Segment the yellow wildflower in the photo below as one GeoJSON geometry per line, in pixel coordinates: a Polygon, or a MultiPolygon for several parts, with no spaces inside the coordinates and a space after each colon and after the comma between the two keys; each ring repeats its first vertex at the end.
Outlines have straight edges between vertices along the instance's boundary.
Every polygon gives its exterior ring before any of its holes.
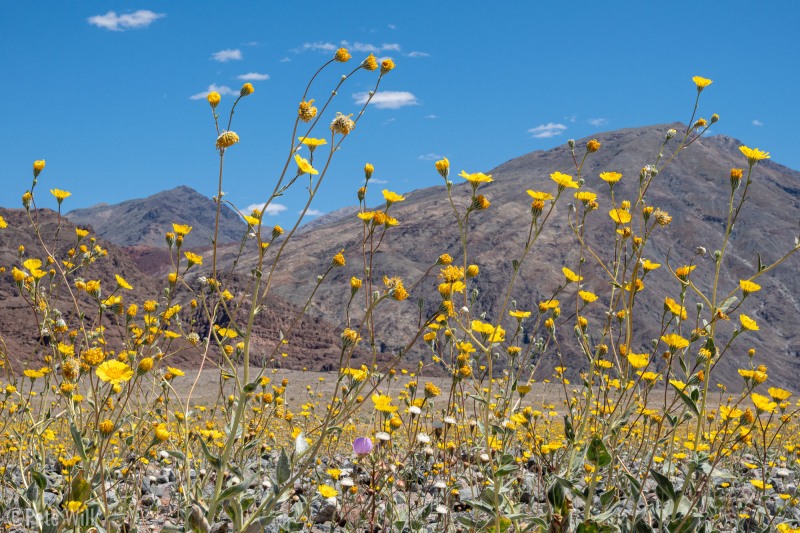
{"type": "Polygon", "coordinates": [[[631,216],[629,212],[618,208],[610,210],[609,215],[613,221],[617,224],[628,224],[631,220],[631,216]]]}
{"type": "Polygon", "coordinates": [[[191,252],[184,252],[184,255],[188,262],[188,266],[197,265],[202,265],[202,260],[203,260],[202,256],[195,254],[191,252]]]}
{"type": "Polygon", "coordinates": [[[758,292],[761,288],[761,286],[751,281],[747,280],[740,280],[740,288],[745,296],[751,293],[758,292]]]}
{"type": "Polygon", "coordinates": [[[706,87],[712,83],[712,80],[708,79],[699,76],[695,76],[691,79],[696,85],[698,92],[700,92],[706,87]]]}
{"type": "Polygon", "coordinates": [[[63,202],[63,200],[72,195],[70,194],[72,193],[58,189],[51,189],[50,191],[52,195],[56,198],[59,205],[63,202]]]}
{"type": "Polygon", "coordinates": [[[641,354],[629,353],[627,357],[628,361],[632,367],[638,369],[646,367],[649,363],[649,359],[647,354],[641,354]]]}
{"type": "Polygon", "coordinates": [[[757,148],[752,149],[746,146],[740,146],[739,148],[742,154],[747,158],[748,162],[751,166],[759,161],[770,158],[770,154],[757,148]]]}
{"type": "Polygon", "coordinates": [[[586,291],[579,291],[578,293],[579,297],[587,303],[591,303],[597,300],[598,296],[593,293],[586,291]]]}
{"type": "Polygon", "coordinates": [[[378,64],[376,59],[373,54],[369,54],[369,56],[362,62],[361,67],[369,71],[373,71],[378,68],[378,64]]]}
{"type": "Polygon", "coordinates": [[[117,283],[121,288],[129,290],[133,289],[133,288],[125,279],[120,276],[115,274],[115,276],[117,283]]]}
{"type": "Polygon", "coordinates": [[[334,58],[336,61],[344,63],[350,60],[352,56],[346,48],[340,48],[335,52],[334,58]]]}
{"type": "Polygon", "coordinates": [[[562,271],[566,278],[567,282],[579,282],[583,280],[583,277],[578,275],[570,269],[566,267],[562,267],[562,271]]]}
{"type": "Polygon", "coordinates": [[[599,177],[604,181],[612,185],[618,182],[622,178],[622,174],[618,172],[604,172],[599,174],[599,177]]]}
{"type": "Polygon", "coordinates": [[[756,322],[756,321],[744,314],[740,314],[739,319],[743,329],[744,330],[758,331],[759,327],[756,322]]]}
{"type": "Polygon", "coordinates": [[[480,172],[476,173],[469,174],[465,171],[461,170],[463,171],[458,175],[465,179],[474,185],[481,183],[486,183],[493,182],[492,176],[480,172]]]}
{"type": "Polygon", "coordinates": [[[572,179],[574,178],[570,175],[564,174],[560,172],[555,172],[550,175],[550,177],[558,186],[559,190],[563,190],[565,188],[578,188],[579,184],[572,179]]]}
{"type": "Polygon", "coordinates": [[[243,84],[243,85],[240,90],[240,97],[244,97],[249,95],[253,93],[254,92],[254,88],[252,84],[248,82],[248,83],[243,84]]]}
{"type": "Polygon", "coordinates": [[[307,159],[303,158],[298,153],[294,157],[298,167],[298,174],[306,174],[315,175],[319,174],[318,170],[314,169],[307,159]]]}
{"type": "Polygon", "coordinates": [[[667,344],[670,348],[674,350],[681,349],[688,347],[690,343],[688,340],[679,335],[674,333],[670,333],[661,337],[661,340],[667,344]]]}
{"type": "Polygon", "coordinates": [[[318,492],[325,498],[333,498],[338,495],[338,491],[334,488],[328,485],[324,484],[318,486],[318,492]]]}
{"type": "Polygon", "coordinates": [[[126,364],[116,360],[110,360],[102,363],[96,370],[96,374],[100,379],[101,381],[108,382],[114,385],[118,385],[123,382],[129,381],[133,377],[134,371],[126,364]]]}
{"type": "Polygon", "coordinates": [[[382,193],[388,205],[404,201],[406,198],[401,195],[396,193],[388,190],[389,189],[383,189],[382,193]]]}

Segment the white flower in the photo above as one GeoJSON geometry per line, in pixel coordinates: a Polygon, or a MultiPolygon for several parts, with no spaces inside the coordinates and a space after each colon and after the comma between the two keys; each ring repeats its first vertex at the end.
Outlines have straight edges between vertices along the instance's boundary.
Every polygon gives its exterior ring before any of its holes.
{"type": "Polygon", "coordinates": [[[417,441],[423,444],[427,444],[431,442],[431,439],[427,434],[423,433],[418,433],[416,439],[417,441]]]}

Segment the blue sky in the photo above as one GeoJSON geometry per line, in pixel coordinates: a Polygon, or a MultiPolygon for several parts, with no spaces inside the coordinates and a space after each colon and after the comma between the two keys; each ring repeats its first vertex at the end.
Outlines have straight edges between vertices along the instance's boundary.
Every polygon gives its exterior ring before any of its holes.
{"type": "MultiPolygon", "coordinates": [[[[342,44],[355,56],[349,65],[335,65],[312,86],[310,96],[323,101],[339,78],[372,50],[379,58],[391,57],[398,66],[382,81],[383,104],[372,105],[336,157],[313,209],[319,214],[356,203],[355,191],[363,181],[362,165],[369,160],[376,168],[369,203],[379,204],[381,187],[401,192],[441,183],[432,161],[446,155],[456,171],[482,172],[520,155],[606,130],[688,120],[695,92],[691,77],[698,74],[715,81],[703,94],[701,116],[722,115],[713,130],[770,152],[774,161],[798,169],[797,130],[800,117],[796,30],[800,25],[800,4],[793,2],[519,2],[308,2],[298,3],[177,1],[173,2],[4,2],[0,28],[4,43],[0,64],[6,92],[0,131],[0,207],[19,207],[21,194],[30,186],[32,161],[43,158],[48,162],[36,195],[40,206],[55,207],[47,190],[54,187],[73,192],[63,211],[105,202],[114,203],[186,184],[211,197],[216,191],[217,156],[211,111],[203,96],[213,87],[224,93],[250,80],[257,91],[239,104],[232,128],[242,141],[227,152],[224,191],[241,208],[264,201],[286,157],[296,108],[309,77],[342,44]]],[[[357,97],[373,84],[377,73],[359,72],[339,91],[330,111],[357,112],[357,97]]],[[[289,224],[299,209],[305,192],[280,198],[267,223],[289,224]]],[[[234,97],[224,96],[219,110],[227,111],[234,97]]]]}

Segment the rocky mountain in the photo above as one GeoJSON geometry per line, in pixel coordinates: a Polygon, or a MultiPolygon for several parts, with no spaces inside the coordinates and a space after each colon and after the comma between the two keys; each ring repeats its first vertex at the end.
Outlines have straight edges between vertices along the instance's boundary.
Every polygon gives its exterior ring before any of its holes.
{"type": "MultiPolygon", "coordinates": [[[[706,288],[714,272],[713,251],[721,246],[730,190],[729,173],[732,167],[748,167],[738,148],[744,143],[722,135],[699,139],[681,153],[656,178],[647,193],[646,202],[671,214],[672,224],[658,231],[649,244],[648,258],[665,266],[647,275],[645,290],[637,295],[636,351],[646,350],[658,335],[664,297],[679,298],[680,285],[668,269],[692,262],[698,265],[692,279],[706,288]],[[695,255],[699,246],[709,250],[706,256],[695,255]]],[[[487,320],[496,322],[504,289],[513,274],[512,260],[519,257],[528,233],[531,201],[526,189],[556,192],[549,175],[553,172],[576,173],[567,145],[547,151],[536,151],[486,170],[495,180],[480,189],[492,203],[487,211],[474,213],[469,225],[469,262],[480,265],[480,274],[473,282],[478,294],[472,313],[486,313],[487,320]]],[[[751,296],[720,330],[731,333],[741,311],[756,319],[762,328],[739,339],[714,370],[718,381],[741,383],[736,369],[748,364],[747,349],[755,347],[758,359],[769,367],[770,383],[792,387],[800,369],[800,276],[796,275],[800,253],[758,280],[764,290],[751,296]]],[[[755,167],[748,203],[735,227],[724,264],[721,291],[735,290],[739,280],[755,273],[759,256],[768,265],[794,246],[800,215],[800,173],[770,161],[763,161],[755,167]]],[[[336,270],[316,292],[311,312],[332,322],[343,324],[351,276],[364,277],[361,255],[363,222],[353,215],[319,224],[295,236],[283,252],[273,284],[275,293],[298,305],[304,304],[314,287],[310,282],[323,272],[335,254],[344,247],[348,265],[336,270]]],[[[458,229],[443,185],[406,193],[406,200],[391,207],[391,213],[400,223],[388,231],[371,270],[379,285],[383,276],[401,276],[408,286],[423,277],[441,253],[449,253],[458,263],[463,261],[458,229]]],[[[600,210],[588,216],[586,241],[604,261],[609,261],[614,225],[608,215],[611,203],[608,186],[597,176],[604,171],[620,171],[624,176],[614,189],[616,201],[635,200],[640,168],[655,160],[668,128],[685,131],[686,125],[668,124],[597,134],[602,149],[589,156],[583,169],[584,190],[596,192],[600,210]]],[[[548,298],[564,281],[561,266],[577,269],[579,247],[567,224],[571,192],[559,202],[533,250],[524,263],[511,297],[518,309],[536,311],[537,302],[548,298]]],[[[394,302],[375,318],[383,350],[393,352],[414,335],[421,314],[434,312],[438,304],[436,268],[401,302],[394,302]]],[[[585,289],[596,292],[606,306],[611,288],[590,256],[583,269],[585,289]]],[[[560,329],[562,353],[574,376],[582,363],[572,346],[571,325],[560,329]]],[[[452,160],[452,193],[455,203],[463,208],[470,198],[469,184],[457,176],[460,163],[452,160]]],[[[599,327],[602,316],[600,304],[595,314],[589,314],[590,329],[599,327]]],[[[545,373],[559,362],[553,352],[541,363],[545,373]]],[[[666,143],[662,164],[678,145],[677,137],[666,143]]],[[[574,295],[574,283],[561,297],[565,311],[574,295]]],[[[408,358],[429,357],[420,341],[408,358]]],[[[688,311],[694,312],[698,297],[690,291],[686,300],[688,311]]],[[[255,263],[252,254],[239,261],[245,271],[255,263]]],[[[430,182],[444,183],[431,165],[430,182]]],[[[577,142],[580,158],[588,138],[577,142]]]]}
{"type": "MultiPolygon", "coordinates": [[[[340,345],[339,333],[344,326],[357,327],[362,317],[363,291],[347,311],[351,276],[364,277],[362,254],[363,222],[355,216],[356,208],[343,208],[303,226],[284,249],[280,238],[267,251],[268,262],[281,250],[268,301],[259,314],[255,342],[257,353],[271,351],[291,320],[314,294],[308,313],[289,338],[285,366],[318,370],[330,368],[340,345]],[[347,265],[332,270],[317,289],[313,281],[327,270],[334,255],[344,248],[347,265]]],[[[673,220],[650,240],[646,257],[664,266],[647,275],[644,290],[637,294],[637,318],[634,351],[645,351],[658,336],[664,297],[679,298],[680,286],[668,268],[694,263],[693,282],[705,288],[714,273],[713,251],[720,248],[728,205],[730,168],[748,166],[738,149],[742,142],[722,135],[697,139],[658,175],[647,192],[646,203],[668,212],[673,220]],[[697,255],[698,246],[708,250],[707,255],[697,255]]],[[[384,360],[413,338],[420,320],[438,308],[436,257],[448,252],[458,265],[463,259],[459,233],[443,181],[431,165],[429,181],[440,185],[407,193],[405,200],[390,207],[400,225],[390,228],[371,264],[376,289],[383,289],[382,276],[400,276],[411,294],[404,302],[389,302],[375,314],[377,349],[384,360]]],[[[125,276],[136,288],[125,300],[139,303],[162,293],[170,258],[162,237],[175,221],[195,226],[186,245],[203,253],[213,231],[214,203],[185,186],[147,198],[69,212],[69,221],[94,227],[110,257],[92,266],[92,275],[112,285],[114,272],[125,276]]],[[[529,153],[485,171],[495,180],[480,187],[492,206],[470,216],[468,262],[480,265],[480,274],[468,283],[477,296],[469,311],[495,323],[513,270],[512,262],[522,252],[530,221],[529,189],[556,192],[550,174],[557,171],[575,175],[575,167],[567,145],[550,150],[529,153]]],[[[756,362],[768,365],[771,384],[795,389],[800,363],[800,276],[796,275],[800,253],[757,280],[764,289],[748,298],[721,329],[729,334],[738,323],[739,311],[757,320],[761,331],[745,333],[718,363],[713,379],[737,386],[741,381],[735,369],[748,365],[747,349],[757,349],[756,362]]],[[[720,288],[727,293],[756,271],[759,258],[769,265],[794,245],[800,214],[800,173],[768,160],[756,165],[747,203],[733,231],[720,288]]],[[[597,174],[611,170],[624,174],[614,190],[616,202],[635,199],[640,168],[656,159],[667,129],[686,130],[680,123],[619,130],[597,135],[602,148],[588,157],[582,173],[583,189],[597,193],[598,211],[590,214],[586,226],[586,242],[603,261],[609,261],[614,226],[608,215],[611,203],[608,187],[597,174]]],[[[538,302],[547,299],[565,282],[561,267],[578,268],[579,246],[567,223],[572,190],[567,192],[548,219],[546,227],[520,269],[510,300],[518,309],[536,311],[538,302]]],[[[33,238],[24,211],[0,210],[10,226],[0,232],[0,265],[7,269],[0,277],[0,332],[15,363],[42,352],[30,322],[32,315],[10,278],[11,267],[20,263],[17,246],[25,244],[27,257],[46,257],[39,242],[33,238]]],[[[251,247],[238,254],[244,225],[226,209],[219,252],[221,271],[237,265],[227,284],[240,297],[247,298],[247,278],[257,259],[251,247]]],[[[601,298],[586,315],[591,336],[595,338],[611,293],[606,276],[589,254],[583,267],[584,287],[601,298]]],[[[574,348],[571,330],[575,284],[561,294],[564,325],[558,329],[563,361],[573,379],[584,365],[574,348]]],[[[460,163],[452,161],[453,201],[463,211],[470,198],[469,184],[457,176],[460,163]]],[[[73,226],[62,220],[63,227],[53,245],[59,259],[75,241],[73,226]]],[[[404,366],[411,369],[420,358],[430,363],[430,350],[418,341],[406,355],[404,366]]],[[[40,211],[49,243],[59,222],[56,213],[40,211]]],[[[540,363],[540,376],[545,378],[560,361],[551,349],[540,363]]],[[[197,365],[199,355],[188,348],[179,355],[181,365],[197,365]]],[[[689,290],[685,305],[691,314],[700,298],[689,290]]],[[[677,138],[665,144],[663,163],[677,146],[677,138]]],[[[580,157],[588,139],[577,141],[580,157]]],[[[526,337],[541,335],[543,331],[528,330],[526,337]]],[[[367,198],[381,198],[372,189],[367,198]]],[[[362,352],[356,362],[367,360],[362,352]]]]}
{"type": "MultiPolygon", "coordinates": [[[[186,186],[180,186],[173,189],[161,192],[145,198],[128,200],[114,205],[102,204],[69,212],[64,215],[77,225],[93,227],[99,237],[119,246],[145,246],[163,249],[167,247],[164,236],[167,231],[172,231],[172,223],[186,224],[193,227],[193,231],[186,237],[184,245],[187,248],[203,247],[211,245],[214,233],[215,219],[215,204],[211,199],[186,186]]],[[[245,222],[231,209],[223,204],[220,218],[219,243],[239,241],[246,229],[245,222]]]]}
{"type": "MultiPolygon", "coordinates": [[[[122,276],[134,289],[117,291],[123,298],[124,307],[135,302],[140,310],[136,322],[140,324],[144,300],[155,300],[165,305],[165,290],[168,286],[165,267],[170,264],[169,251],[163,249],[157,256],[150,247],[149,259],[152,263],[152,271],[141,270],[141,257],[102,238],[90,243],[93,230],[78,243],[74,222],[44,208],[33,214],[42,239],[37,237],[27,213],[22,210],[0,208],[0,214],[8,226],[0,230],[0,368],[7,362],[16,372],[27,365],[37,367],[52,350],[49,337],[40,335],[38,325],[42,320],[42,314],[27,298],[22,296],[13,278],[13,268],[24,269],[22,263],[29,259],[41,260],[45,271],[51,270],[46,257],[51,256],[59,263],[82,255],[81,244],[91,250],[96,245],[107,252],[85,268],[68,275],[71,292],[63,284],[51,291],[47,273],[42,280],[42,291],[61,314],[71,330],[78,328],[80,319],[73,300],[73,294],[85,315],[84,325],[94,325],[97,315],[97,305],[83,292],[73,287],[78,280],[100,280],[103,299],[111,294],[116,286],[115,274],[122,276]],[[164,275],[154,275],[155,269],[164,275]]],[[[291,346],[281,347],[277,354],[287,353],[287,357],[276,356],[276,361],[270,362],[268,357],[279,343],[281,331],[286,331],[302,310],[281,297],[272,295],[256,318],[253,343],[254,362],[261,362],[264,358],[267,365],[279,365],[295,369],[306,368],[316,370],[330,369],[338,359],[339,330],[320,316],[303,316],[295,326],[303,334],[294,337],[291,346]]],[[[164,350],[169,352],[169,364],[185,368],[197,367],[201,360],[201,352],[183,338],[173,340],[164,350]]],[[[106,350],[121,351],[125,325],[124,319],[110,311],[105,311],[102,323],[105,328],[106,350]]],[[[201,333],[208,331],[207,322],[200,313],[192,313],[189,304],[193,294],[187,290],[176,290],[174,302],[182,305],[181,318],[186,325],[195,320],[195,329],[201,333]]],[[[247,299],[240,287],[246,287],[246,280],[229,279],[229,286],[238,299],[247,299]]],[[[190,276],[185,280],[196,289],[194,277],[190,276]]],[[[191,196],[189,188],[180,188],[175,190],[191,196]]],[[[147,247],[139,246],[133,250],[140,252],[147,247]]],[[[184,218],[183,222],[194,223],[184,218]]]]}

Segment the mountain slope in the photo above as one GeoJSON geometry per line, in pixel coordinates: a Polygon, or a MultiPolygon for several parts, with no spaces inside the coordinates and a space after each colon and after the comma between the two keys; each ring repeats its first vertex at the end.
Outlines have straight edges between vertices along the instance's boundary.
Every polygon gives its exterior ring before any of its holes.
{"type": "MultiPolygon", "coordinates": [[[[668,255],[672,268],[694,261],[698,266],[692,278],[706,288],[714,270],[712,252],[720,247],[728,205],[730,168],[748,165],[738,149],[742,143],[726,136],[698,139],[657,176],[646,197],[648,204],[666,210],[674,219],[649,242],[647,257],[665,266],[648,275],[645,290],[636,296],[640,313],[634,350],[645,350],[658,335],[664,297],[679,298],[680,287],[666,267],[668,255]],[[704,258],[694,255],[700,245],[710,251],[704,258]]],[[[512,276],[512,260],[520,255],[530,219],[530,197],[524,192],[528,189],[556,192],[549,175],[555,171],[576,173],[568,147],[564,147],[530,153],[488,171],[496,180],[480,188],[493,205],[486,211],[473,214],[469,231],[469,262],[479,264],[481,272],[474,282],[479,294],[473,312],[486,312],[487,320],[495,321],[501,304],[501,293],[512,276]]],[[[733,232],[722,279],[722,291],[735,290],[739,279],[753,275],[759,254],[767,265],[792,248],[800,212],[800,173],[766,160],[756,166],[749,200],[733,232]]],[[[800,278],[795,273],[800,258],[794,257],[758,281],[765,289],[749,298],[740,310],[757,320],[762,330],[742,336],[721,361],[714,375],[728,383],[738,382],[737,368],[748,364],[746,349],[756,347],[759,361],[769,365],[771,383],[788,386],[800,370],[800,278]]],[[[348,264],[334,271],[317,293],[313,311],[333,322],[343,323],[349,276],[363,277],[361,254],[362,223],[354,214],[296,235],[282,256],[273,290],[298,305],[310,294],[309,282],[325,270],[332,256],[344,247],[348,264]]],[[[462,259],[457,227],[443,186],[409,192],[404,202],[392,206],[391,212],[401,224],[389,230],[372,267],[377,282],[384,276],[402,276],[408,286],[424,274],[440,254],[449,253],[459,263],[462,259]]],[[[596,135],[603,148],[588,158],[583,170],[584,189],[598,193],[599,210],[588,217],[587,241],[606,261],[614,227],[607,213],[611,205],[607,185],[597,177],[601,171],[619,171],[625,176],[615,188],[615,200],[634,199],[640,168],[654,161],[668,128],[685,129],[684,125],[674,124],[620,130],[596,135]]],[[[519,309],[536,310],[536,303],[549,297],[563,281],[562,265],[577,270],[578,248],[566,221],[572,191],[567,191],[523,267],[511,297],[519,309]]],[[[431,313],[438,304],[436,268],[404,302],[392,303],[390,313],[377,321],[386,350],[397,350],[416,328],[419,315],[418,298],[424,298],[423,308],[431,313]]],[[[584,267],[585,287],[601,296],[600,303],[608,305],[609,285],[590,257],[584,267]]],[[[571,326],[566,325],[560,330],[562,350],[574,373],[582,367],[572,347],[571,326]]],[[[460,168],[454,160],[452,194],[462,208],[469,200],[469,186],[455,175],[460,168]]],[[[602,305],[597,305],[597,313],[590,316],[589,331],[598,331],[602,305]]],[[[575,303],[567,304],[575,290],[573,284],[561,298],[564,311],[575,303]]],[[[698,298],[689,292],[685,306],[692,313],[698,298]]],[[[721,330],[730,332],[737,323],[738,311],[721,330]]],[[[667,143],[664,162],[677,145],[677,138],[667,143]]],[[[558,363],[552,352],[542,364],[545,369],[558,363]]],[[[426,350],[419,342],[412,358],[422,357],[426,350]]],[[[255,264],[252,255],[240,261],[245,269],[255,264]]],[[[430,182],[442,180],[431,167],[430,182]]],[[[587,139],[578,142],[580,158],[587,139]]]]}
{"type": "MultiPolygon", "coordinates": [[[[120,246],[144,245],[161,248],[167,248],[164,236],[167,231],[172,231],[172,223],[188,224],[194,230],[185,239],[184,246],[188,248],[209,246],[213,240],[215,221],[215,205],[213,201],[189,187],[180,186],[173,189],[155,194],[146,198],[128,200],[114,205],[103,204],[86,208],[70,211],[65,216],[78,225],[91,226],[96,231],[98,236],[120,246]]],[[[228,207],[223,205],[220,218],[219,243],[239,241],[247,228],[239,216],[228,207]]]]}

